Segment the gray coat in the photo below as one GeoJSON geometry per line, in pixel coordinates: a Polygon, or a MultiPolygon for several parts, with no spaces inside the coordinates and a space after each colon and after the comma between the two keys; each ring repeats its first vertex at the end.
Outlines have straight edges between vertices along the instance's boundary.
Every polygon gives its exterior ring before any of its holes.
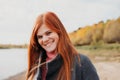
{"type": "MultiPolygon", "coordinates": [[[[73,64],[73,68],[71,70],[72,73],[71,80],[99,80],[99,79],[98,75],[94,66],[91,62],[89,58],[87,56],[80,54],[80,62],[79,62],[77,57],[76,56],[75,60],[73,64]]],[[[63,61],[60,55],[58,55],[54,60],[46,64],[47,71],[46,80],[56,80],[56,78],[63,63],[63,61]]],[[[39,68],[39,72],[37,76],[37,80],[41,80],[41,68],[39,68]]]]}

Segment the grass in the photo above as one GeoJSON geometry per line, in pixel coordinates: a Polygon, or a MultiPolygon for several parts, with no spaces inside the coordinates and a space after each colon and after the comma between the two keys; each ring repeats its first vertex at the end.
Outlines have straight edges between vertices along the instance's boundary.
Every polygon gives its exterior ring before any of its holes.
{"type": "Polygon", "coordinates": [[[96,45],[92,45],[80,46],[76,46],[76,50],[77,49],[79,53],[87,55],[92,61],[116,61],[120,62],[120,44],[116,43],[112,44],[108,44],[96,45]]]}
{"type": "Polygon", "coordinates": [[[95,50],[98,49],[96,50],[101,49],[107,49],[105,50],[117,49],[117,50],[120,49],[120,44],[118,43],[115,43],[111,44],[102,44],[96,45],[98,44],[94,45],[90,45],[80,46],[76,46],[77,49],[84,49],[91,50],[95,50]]]}

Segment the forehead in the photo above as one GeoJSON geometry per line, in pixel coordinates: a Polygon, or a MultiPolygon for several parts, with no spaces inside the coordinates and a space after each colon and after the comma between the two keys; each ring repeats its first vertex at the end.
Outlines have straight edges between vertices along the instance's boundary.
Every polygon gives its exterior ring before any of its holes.
{"type": "Polygon", "coordinates": [[[50,30],[52,30],[44,24],[38,29],[37,35],[41,35],[50,30]]]}

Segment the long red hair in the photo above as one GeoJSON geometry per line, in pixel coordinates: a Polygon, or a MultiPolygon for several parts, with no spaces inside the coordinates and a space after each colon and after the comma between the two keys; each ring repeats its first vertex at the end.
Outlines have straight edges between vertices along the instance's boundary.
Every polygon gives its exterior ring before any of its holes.
{"type": "MultiPolygon", "coordinates": [[[[74,57],[77,53],[77,52],[70,40],[68,35],[63,25],[60,20],[57,16],[57,15],[52,12],[48,12],[39,16],[38,17],[35,24],[31,37],[30,42],[28,49],[28,71],[27,71],[28,73],[26,74],[29,74],[30,70],[34,67],[38,60],[39,56],[42,51],[44,51],[44,50],[40,45],[38,42],[37,38],[37,34],[38,30],[41,26],[41,25],[45,24],[51,29],[55,31],[59,36],[59,40],[57,48],[58,53],[62,56],[63,61],[63,65],[60,70],[57,80],[71,80],[71,69],[73,62],[74,57]],[[64,74],[63,72],[64,70],[64,74]]],[[[31,74],[29,75],[27,75],[27,79],[28,79],[31,74]]],[[[35,71],[33,71],[32,73],[34,76],[35,72],[35,71]]]]}

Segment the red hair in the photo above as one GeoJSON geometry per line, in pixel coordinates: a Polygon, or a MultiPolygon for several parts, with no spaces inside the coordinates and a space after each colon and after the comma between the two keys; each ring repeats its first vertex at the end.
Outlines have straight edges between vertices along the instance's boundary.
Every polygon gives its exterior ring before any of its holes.
{"type": "MultiPolygon", "coordinates": [[[[39,44],[37,38],[37,34],[38,30],[41,26],[41,25],[45,24],[51,29],[55,31],[59,36],[59,40],[57,48],[58,53],[62,56],[63,61],[63,65],[60,70],[57,80],[71,80],[71,70],[73,62],[74,57],[77,53],[77,52],[70,40],[68,35],[62,23],[57,16],[57,15],[52,12],[48,12],[39,16],[38,17],[35,24],[31,37],[30,42],[30,44],[28,48],[28,74],[30,71],[34,66],[38,60],[39,56],[42,51],[44,51],[44,50],[39,44]],[[64,70],[64,74],[63,72],[64,70]]],[[[35,72],[34,70],[32,74],[33,74],[34,76],[35,72]]],[[[29,76],[30,75],[27,75],[27,79],[29,76]]]]}

